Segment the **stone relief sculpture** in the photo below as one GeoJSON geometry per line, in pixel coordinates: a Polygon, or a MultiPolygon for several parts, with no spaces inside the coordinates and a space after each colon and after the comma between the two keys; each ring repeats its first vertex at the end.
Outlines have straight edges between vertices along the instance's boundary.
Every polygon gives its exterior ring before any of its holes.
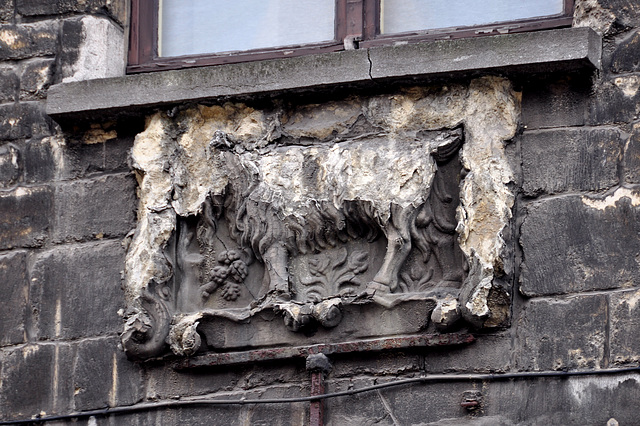
{"type": "Polygon", "coordinates": [[[515,133],[518,115],[518,99],[506,79],[482,78],[465,87],[409,89],[404,95],[359,97],[316,105],[277,105],[259,109],[240,104],[189,107],[149,117],[146,130],[136,138],[132,156],[140,187],[139,223],[127,254],[125,288],[129,305],[122,337],[124,350],[134,360],[162,355],[168,346],[176,355],[191,355],[200,351],[283,345],[406,334],[435,329],[443,333],[456,328],[498,326],[508,323],[509,290],[505,282],[510,264],[503,234],[508,232],[513,196],[506,185],[512,180],[503,146],[515,133]]]}

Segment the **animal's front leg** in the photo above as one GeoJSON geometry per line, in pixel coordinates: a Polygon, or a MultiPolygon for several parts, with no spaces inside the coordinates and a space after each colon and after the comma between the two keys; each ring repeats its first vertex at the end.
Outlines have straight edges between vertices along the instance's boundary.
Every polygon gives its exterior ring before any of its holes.
{"type": "Polygon", "coordinates": [[[273,294],[283,300],[290,300],[288,272],[289,253],[283,243],[273,243],[265,252],[262,256],[265,264],[264,286],[268,289],[267,292],[273,294]]]}
{"type": "Polygon", "coordinates": [[[368,287],[372,289],[394,292],[398,286],[399,273],[405,261],[411,250],[411,242],[410,227],[411,221],[415,220],[416,209],[412,207],[402,208],[398,206],[394,205],[392,209],[392,216],[383,230],[387,238],[387,249],[382,265],[368,287]]]}

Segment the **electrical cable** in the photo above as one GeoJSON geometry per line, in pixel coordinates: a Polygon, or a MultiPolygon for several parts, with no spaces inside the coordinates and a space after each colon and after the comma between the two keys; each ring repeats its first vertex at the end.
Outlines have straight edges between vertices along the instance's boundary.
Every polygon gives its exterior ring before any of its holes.
{"type": "Polygon", "coordinates": [[[129,406],[115,407],[78,412],[64,415],[59,415],[36,418],[5,421],[0,421],[0,425],[13,425],[83,418],[94,416],[104,416],[167,408],[204,405],[238,405],[261,404],[274,404],[308,402],[313,402],[336,397],[349,396],[369,391],[415,383],[465,381],[490,381],[537,377],[563,377],[617,374],[640,372],[640,367],[594,370],[567,371],[525,372],[494,374],[434,374],[418,377],[387,382],[356,389],[304,397],[259,399],[236,399],[232,400],[218,399],[193,399],[145,403],[129,406]]]}

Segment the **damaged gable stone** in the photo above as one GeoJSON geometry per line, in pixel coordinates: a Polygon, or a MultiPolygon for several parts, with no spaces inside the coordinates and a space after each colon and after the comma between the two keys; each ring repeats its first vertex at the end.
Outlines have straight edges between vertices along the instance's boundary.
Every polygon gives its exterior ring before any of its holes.
{"type": "Polygon", "coordinates": [[[281,333],[256,326],[254,340],[230,341],[220,335],[227,322],[260,324],[267,311],[283,317],[288,329],[339,340],[350,335],[343,324],[354,318],[354,306],[394,319],[389,326],[382,318],[377,330],[361,331],[360,337],[423,331],[432,325],[444,332],[461,318],[474,327],[504,326],[508,323],[511,263],[503,233],[510,227],[514,195],[508,186],[514,179],[503,147],[515,135],[520,113],[520,96],[505,78],[483,77],[464,85],[410,88],[392,95],[358,96],[319,105],[282,105],[261,109],[238,103],[209,106],[201,105],[149,116],[145,131],[137,136],[131,155],[139,186],[138,224],[126,258],[125,287],[128,304],[123,343],[129,357],[141,359],[162,354],[169,343],[176,354],[189,355],[200,349],[202,339],[211,347],[260,346],[263,331],[274,345],[291,343],[281,333]],[[423,306],[414,330],[401,328],[402,316],[393,309],[397,306],[423,306]]]}

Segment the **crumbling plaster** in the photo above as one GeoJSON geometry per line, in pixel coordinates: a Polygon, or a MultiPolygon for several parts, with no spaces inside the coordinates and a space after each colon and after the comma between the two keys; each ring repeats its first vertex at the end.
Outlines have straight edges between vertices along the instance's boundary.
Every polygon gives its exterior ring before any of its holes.
{"type": "MultiPolygon", "coordinates": [[[[344,101],[299,107],[292,111],[285,108],[258,110],[240,103],[209,106],[198,106],[172,113],[160,112],[148,117],[145,131],[136,136],[132,157],[139,185],[138,225],[127,255],[125,285],[129,308],[129,322],[140,313],[143,294],[151,282],[161,283],[170,279],[172,271],[162,251],[176,227],[176,215],[184,217],[200,213],[206,196],[224,193],[228,177],[216,161],[212,141],[220,131],[235,138],[235,150],[255,156],[284,135],[295,138],[308,138],[329,142],[338,140],[351,129],[357,119],[362,116],[372,126],[383,129],[391,142],[398,133],[417,135],[421,131],[464,126],[466,139],[460,157],[467,174],[460,188],[461,202],[457,213],[459,242],[470,266],[469,274],[461,294],[460,309],[466,320],[480,328],[493,315],[505,315],[508,310],[492,309],[489,296],[492,289],[509,292],[493,281],[503,273],[505,241],[502,236],[504,229],[509,226],[514,196],[508,185],[514,178],[503,147],[516,133],[520,111],[520,96],[506,79],[495,77],[482,77],[467,84],[438,87],[413,87],[396,94],[367,97],[352,97],[344,101]]],[[[500,319],[492,318],[492,323],[501,323],[500,319]]],[[[271,183],[277,186],[279,180],[274,178],[271,183]]],[[[451,309],[451,301],[447,300],[447,310],[451,309]]],[[[295,188],[282,189],[295,192],[295,188]]]]}

